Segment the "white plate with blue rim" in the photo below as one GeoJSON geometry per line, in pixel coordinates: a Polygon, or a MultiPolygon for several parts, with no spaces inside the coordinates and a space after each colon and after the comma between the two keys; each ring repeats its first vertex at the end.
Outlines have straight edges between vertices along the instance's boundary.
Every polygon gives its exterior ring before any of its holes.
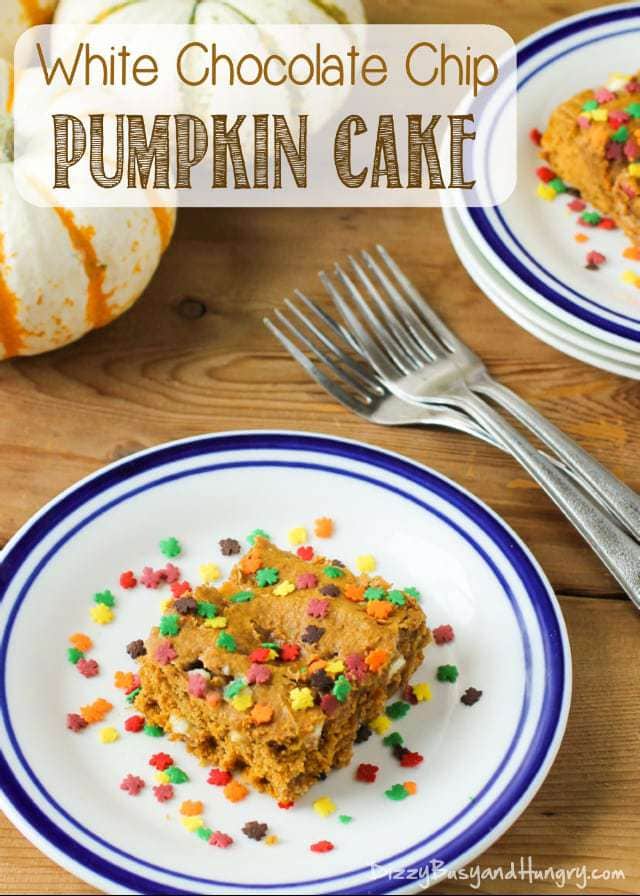
{"type": "Polygon", "coordinates": [[[108,893],[408,893],[448,876],[488,848],[522,813],[549,771],[565,730],[571,691],[571,659],[564,623],[554,594],[533,556],[501,519],[461,487],[421,465],[361,443],[298,433],[245,432],[200,437],[153,448],[103,469],[55,499],[22,528],[3,551],[0,584],[0,724],[2,808],[22,832],[46,854],[80,878],[108,893]],[[214,560],[226,574],[231,562],[219,555],[218,540],[263,528],[282,546],[292,526],[312,527],[319,515],[336,520],[334,538],[310,543],[351,565],[363,553],[375,555],[380,573],[404,587],[418,588],[430,626],[452,625],[454,641],[430,648],[414,680],[429,683],[433,696],[395,724],[409,748],[425,756],[418,768],[403,769],[377,735],[356,747],[353,765],[331,774],[288,811],[257,792],[232,805],[179,743],[124,731],[123,722],[131,710],[113,684],[113,672],[132,668],[123,646],[158,622],[162,593],[139,587],[128,592],[119,587],[120,572],[165,564],[158,543],[169,535],[178,537],[183,549],[176,561],[185,577],[197,580],[199,563],[214,560]],[[66,729],[66,715],[100,696],[115,704],[107,723],[122,733],[115,743],[101,744],[98,724],[76,734],[66,729]],[[172,801],[160,805],[154,798],[149,757],[162,749],[190,776],[172,801]],[[179,808],[183,800],[202,800],[204,824],[234,839],[229,849],[216,849],[180,825],[179,808]],[[65,657],[70,633],[88,632],[101,674],[86,680],[65,657]],[[88,618],[93,594],[109,588],[116,597],[115,620],[100,627],[88,618]],[[265,822],[279,843],[271,846],[248,839],[241,829],[250,820],[265,822]],[[364,761],[381,768],[373,785],[355,781],[354,767],[364,761]],[[135,799],[118,787],[127,773],[141,777],[148,785],[135,799]],[[408,780],[415,782],[418,792],[398,802],[384,792],[408,780]],[[335,814],[320,818],[311,803],[328,795],[337,806],[335,814]],[[437,681],[439,665],[455,665],[460,672],[455,683],[437,681]],[[473,707],[460,701],[469,686],[483,692],[473,707]],[[320,839],[336,847],[322,854],[309,850],[320,839]]]}
{"type": "Polygon", "coordinates": [[[479,252],[460,223],[456,209],[444,209],[443,214],[448,234],[459,259],[469,275],[492,302],[517,324],[537,338],[564,353],[586,363],[613,373],[635,379],[640,379],[640,355],[599,341],[580,330],[575,330],[551,315],[519,293],[498,272],[493,269],[479,252]]]}
{"type": "MultiPolygon", "coordinates": [[[[518,44],[518,183],[512,196],[500,206],[471,207],[471,196],[463,196],[457,207],[463,226],[482,255],[520,293],[559,320],[606,343],[640,353],[640,300],[637,288],[622,282],[622,272],[628,269],[640,275],[640,265],[621,257],[629,242],[620,231],[587,230],[591,242],[579,246],[572,240],[576,222],[569,221],[563,197],[548,203],[537,199],[535,169],[541,164],[537,149],[527,135],[533,128],[544,129],[554,108],[584,88],[602,86],[612,72],[636,73],[638,66],[638,42],[640,38],[640,2],[603,7],[560,21],[518,44]],[[585,269],[585,246],[603,252],[608,260],[598,273],[585,269]]],[[[485,120],[494,122],[492,133],[499,139],[500,107],[509,100],[498,93],[490,99],[492,110],[485,120]]],[[[491,148],[491,137],[485,134],[485,142],[491,148]]],[[[492,157],[489,149],[485,163],[492,157]]]]}

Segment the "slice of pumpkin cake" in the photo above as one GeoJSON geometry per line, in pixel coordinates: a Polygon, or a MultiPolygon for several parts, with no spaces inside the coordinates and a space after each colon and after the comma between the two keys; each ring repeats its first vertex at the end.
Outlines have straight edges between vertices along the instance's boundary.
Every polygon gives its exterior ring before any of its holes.
{"type": "Polygon", "coordinates": [[[181,740],[204,764],[242,773],[249,784],[283,802],[294,801],[331,770],[349,764],[358,729],[383,712],[388,695],[403,688],[422,661],[424,649],[431,639],[423,612],[410,592],[393,588],[381,578],[355,577],[340,561],[317,557],[307,561],[282,550],[260,537],[233,569],[227,582],[218,590],[204,585],[174,600],[144,645],[144,654],[139,657],[141,689],[135,703],[150,724],[161,726],[170,738],[181,740]]]}

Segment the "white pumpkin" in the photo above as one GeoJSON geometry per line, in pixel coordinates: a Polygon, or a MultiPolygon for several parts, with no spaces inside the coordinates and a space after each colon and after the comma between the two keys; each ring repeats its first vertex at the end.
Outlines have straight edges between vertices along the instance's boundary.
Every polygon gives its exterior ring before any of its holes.
{"type": "Polygon", "coordinates": [[[0,358],[37,354],[72,342],[91,330],[105,325],[128,309],[145,290],[173,233],[176,215],[174,210],[145,208],[119,209],[88,209],[38,208],[27,203],[17,192],[13,176],[12,151],[13,147],[11,110],[13,91],[10,65],[0,59],[0,358]]]}
{"type": "Polygon", "coordinates": [[[366,22],[361,0],[234,0],[230,3],[222,0],[145,0],[60,0],[54,21],[61,24],[77,24],[106,22],[110,24],[129,23],[156,24],[232,24],[236,23],[287,24],[353,24],[366,22]]]}
{"type": "Polygon", "coordinates": [[[0,57],[12,61],[15,43],[21,34],[30,27],[45,24],[50,22],[56,7],[58,0],[0,0],[0,57]]]}

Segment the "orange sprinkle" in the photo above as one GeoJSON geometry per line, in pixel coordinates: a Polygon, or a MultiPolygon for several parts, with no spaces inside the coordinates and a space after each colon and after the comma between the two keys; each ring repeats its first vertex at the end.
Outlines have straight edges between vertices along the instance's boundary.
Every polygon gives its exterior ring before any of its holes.
{"type": "Polygon", "coordinates": [[[206,701],[209,706],[214,707],[218,706],[221,701],[221,696],[219,692],[215,691],[211,691],[211,692],[207,694],[206,701]]]}
{"type": "Polygon", "coordinates": [[[249,793],[248,789],[237,780],[234,779],[226,785],[223,792],[225,796],[229,801],[234,803],[239,802],[245,799],[249,793]]]}
{"type": "Polygon", "coordinates": [[[582,233],[578,233],[574,236],[574,240],[578,243],[583,243],[588,242],[589,238],[586,234],[582,233]]]}
{"type": "Polygon", "coordinates": [[[69,642],[80,651],[85,652],[89,651],[93,646],[92,639],[88,635],[81,633],[75,633],[69,637],[69,642]]]}
{"type": "Polygon", "coordinates": [[[270,835],[265,838],[265,844],[270,846],[275,845],[279,842],[278,837],[275,835],[270,835]]]}
{"type": "Polygon", "coordinates": [[[367,605],[367,614],[377,620],[384,620],[388,619],[394,609],[394,605],[387,601],[380,600],[369,601],[367,605]]]}
{"type": "Polygon", "coordinates": [[[417,792],[417,786],[416,782],[412,781],[404,781],[403,785],[407,792],[411,795],[415,795],[417,792]]]}
{"type": "Polygon", "coordinates": [[[389,652],[381,648],[377,648],[368,654],[365,659],[366,664],[372,672],[378,672],[389,662],[389,652]]]}
{"type": "Polygon", "coordinates": [[[316,519],[314,524],[315,530],[315,535],[320,538],[328,538],[332,536],[334,532],[334,523],[332,519],[324,517],[316,519]]]}
{"type": "Polygon", "coordinates": [[[251,574],[257,572],[257,570],[261,568],[262,564],[262,559],[256,551],[251,551],[242,561],[241,565],[242,571],[246,574],[251,574]]]}
{"type": "Polygon", "coordinates": [[[253,708],[251,714],[251,720],[257,725],[268,724],[272,720],[274,713],[273,708],[268,704],[257,703],[253,708]]]}
{"type": "Polygon", "coordinates": [[[364,593],[365,589],[363,586],[359,586],[355,584],[348,584],[344,590],[345,597],[354,602],[362,602],[364,599],[364,593]]]}
{"type": "Polygon", "coordinates": [[[181,804],[180,811],[181,815],[189,817],[194,817],[200,815],[203,811],[204,807],[202,801],[196,801],[186,800],[181,804]]]}
{"type": "Polygon", "coordinates": [[[132,689],[134,685],[134,676],[132,672],[128,672],[116,671],[114,677],[114,685],[116,688],[128,691],[132,689]]]}
{"type": "Polygon", "coordinates": [[[81,708],[80,713],[84,719],[88,724],[92,724],[102,721],[107,714],[113,709],[113,705],[108,701],[102,698],[99,698],[91,704],[90,704],[81,708]]]}
{"type": "Polygon", "coordinates": [[[630,246],[625,248],[622,254],[624,258],[636,261],[640,261],[640,247],[630,246]]]}
{"type": "Polygon", "coordinates": [[[315,658],[307,666],[309,673],[313,674],[313,673],[322,669],[326,666],[326,661],[319,658],[315,658]]]}

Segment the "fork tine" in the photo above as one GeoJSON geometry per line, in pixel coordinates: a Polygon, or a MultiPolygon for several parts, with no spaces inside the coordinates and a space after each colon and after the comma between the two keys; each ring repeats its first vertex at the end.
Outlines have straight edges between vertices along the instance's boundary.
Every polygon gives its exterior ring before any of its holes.
{"type": "Polygon", "coordinates": [[[434,360],[434,353],[425,349],[412,337],[403,320],[398,319],[371,280],[358,261],[349,255],[350,263],[355,273],[373,302],[382,314],[396,340],[396,347],[407,360],[408,369],[417,369],[423,361],[429,362],[434,360]]]}
{"type": "Polygon", "coordinates": [[[321,363],[326,365],[335,375],[338,379],[349,385],[357,394],[357,396],[367,403],[372,401],[373,397],[368,391],[366,387],[369,384],[364,384],[355,380],[348,372],[342,369],[324,352],[316,345],[280,311],[277,308],[274,313],[280,322],[285,325],[290,332],[311,352],[312,352],[321,363]]]}
{"type": "Polygon", "coordinates": [[[368,416],[367,409],[365,405],[355,399],[342,389],[340,385],[332,380],[305,355],[269,318],[265,317],[262,322],[280,342],[298,364],[299,363],[314,380],[346,408],[362,416],[368,416]]]}
{"type": "Polygon", "coordinates": [[[316,302],[309,298],[301,291],[297,289],[293,292],[307,307],[310,310],[323,321],[328,328],[339,338],[341,338],[349,344],[354,351],[360,354],[360,348],[348,329],[341,325],[324,311],[316,302]]]}
{"type": "Polygon", "coordinates": [[[358,341],[359,351],[380,376],[387,379],[395,379],[397,375],[397,370],[386,355],[353,313],[349,306],[326,273],[321,270],[319,277],[328,294],[344,318],[348,328],[351,328],[352,335],[358,341]]]}
{"type": "Polygon", "coordinates": [[[444,357],[447,349],[436,337],[433,333],[418,316],[410,304],[406,301],[374,258],[366,251],[362,251],[362,257],[369,268],[374,274],[385,291],[390,297],[401,315],[407,330],[413,339],[428,356],[428,360],[444,357]]]}
{"type": "Polygon", "coordinates": [[[467,348],[464,344],[447,326],[433,310],[406,275],[402,271],[383,246],[379,244],[376,247],[378,253],[395,277],[397,281],[418,309],[426,322],[446,347],[453,351],[467,348]]]}

